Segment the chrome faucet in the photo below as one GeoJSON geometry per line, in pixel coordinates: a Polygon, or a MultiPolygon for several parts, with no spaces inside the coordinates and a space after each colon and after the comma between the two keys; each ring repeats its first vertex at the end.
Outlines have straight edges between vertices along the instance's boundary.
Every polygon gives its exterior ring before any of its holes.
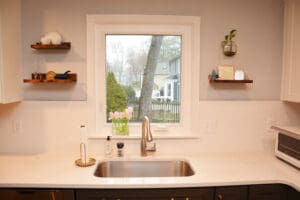
{"type": "Polygon", "coordinates": [[[150,122],[148,117],[146,116],[145,115],[142,119],[142,130],[141,147],[141,155],[143,156],[147,156],[147,153],[150,152],[155,152],[156,150],[156,145],[154,142],[150,147],[150,143],[154,140],[153,139],[150,127],[150,122]]]}

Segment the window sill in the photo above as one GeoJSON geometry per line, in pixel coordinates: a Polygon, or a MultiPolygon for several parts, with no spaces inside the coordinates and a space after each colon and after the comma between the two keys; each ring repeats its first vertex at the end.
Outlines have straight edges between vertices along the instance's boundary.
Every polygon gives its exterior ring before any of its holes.
{"type": "MultiPolygon", "coordinates": [[[[175,140],[180,139],[178,140],[187,139],[199,139],[199,136],[193,135],[159,135],[155,135],[154,133],[153,137],[156,141],[156,139],[161,140],[168,140],[170,139],[175,140]]],[[[113,134],[112,139],[125,140],[140,140],[142,136],[136,135],[122,136],[114,135],[113,134]]],[[[93,134],[95,135],[89,135],[88,138],[90,140],[102,140],[106,139],[107,136],[101,135],[97,135],[93,134]]]]}

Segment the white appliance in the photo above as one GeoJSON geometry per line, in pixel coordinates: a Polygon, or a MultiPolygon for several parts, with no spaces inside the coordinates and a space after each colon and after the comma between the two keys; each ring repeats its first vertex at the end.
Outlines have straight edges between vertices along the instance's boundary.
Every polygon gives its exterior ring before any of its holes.
{"type": "Polygon", "coordinates": [[[296,127],[272,127],[277,131],[276,136],[275,155],[279,158],[293,165],[299,169],[300,169],[300,128],[296,127]]]}

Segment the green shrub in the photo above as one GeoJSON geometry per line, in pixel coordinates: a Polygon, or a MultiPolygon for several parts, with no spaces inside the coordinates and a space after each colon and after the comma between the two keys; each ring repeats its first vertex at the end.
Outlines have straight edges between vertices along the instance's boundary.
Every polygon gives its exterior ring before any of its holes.
{"type": "Polygon", "coordinates": [[[127,97],[126,93],[124,89],[116,80],[113,72],[108,72],[106,80],[106,94],[107,100],[106,98],[107,108],[107,115],[109,112],[122,111],[125,109],[126,109],[127,103],[127,97]]]}

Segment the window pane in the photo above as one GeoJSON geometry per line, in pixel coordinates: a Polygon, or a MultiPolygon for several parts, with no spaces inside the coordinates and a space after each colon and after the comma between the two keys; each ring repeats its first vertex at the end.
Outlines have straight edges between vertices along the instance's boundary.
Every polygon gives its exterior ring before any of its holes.
{"type": "Polygon", "coordinates": [[[131,122],[139,121],[140,117],[146,115],[150,118],[152,122],[165,123],[176,123],[180,122],[180,101],[181,57],[181,36],[171,35],[106,35],[106,91],[107,109],[107,122],[110,122],[109,117],[109,112],[122,112],[128,107],[133,107],[133,115],[131,122]]]}

